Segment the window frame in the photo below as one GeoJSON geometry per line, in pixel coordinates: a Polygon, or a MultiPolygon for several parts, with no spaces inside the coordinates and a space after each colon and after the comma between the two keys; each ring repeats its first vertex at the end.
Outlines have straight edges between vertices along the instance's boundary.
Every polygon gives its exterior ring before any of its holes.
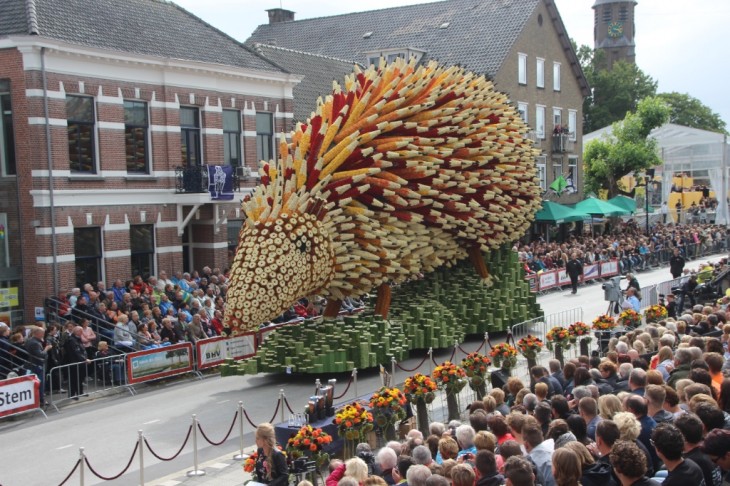
{"type": "Polygon", "coordinates": [[[222,114],[223,140],[223,165],[228,165],[234,167],[244,167],[242,138],[243,134],[242,129],[242,114],[240,110],[232,109],[223,109],[222,114]],[[226,118],[225,113],[236,113],[237,127],[236,131],[226,127],[226,118]],[[230,153],[229,144],[231,142],[235,143],[235,148],[238,154],[236,165],[232,164],[230,154],[226,155],[227,150],[230,153]]]}
{"type": "Polygon", "coordinates": [[[536,88],[545,88],[545,69],[544,71],[545,63],[545,59],[537,57],[536,60],[536,88]]]}
{"type": "Polygon", "coordinates": [[[558,92],[561,91],[561,63],[557,61],[553,61],[553,90],[558,92]]]}
{"type": "Polygon", "coordinates": [[[518,53],[518,84],[523,85],[527,85],[527,59],[528,57],[526,53],[518,53]]]}
{"type": "Polygon", "coordinates": [[[155,224],[143,224],[136,224],[130,225],[129,237],[130,251],[130,268],[132,271],[132,276],[141,275],[146,282],[150,275],[156,275],[155,260],[156,251],[155,238],[155,224]],[[133,241],[133,231],[144,226],[149,232],[151,241],[146,242],[152,246],[143,250],[135,250],[135,245],[133,241]],[[149,266],[149,273],[145,275],[144,273],[135,271],[135,259],[146,257],[148,260],[147,262],[149,266]]]}
{"type": "Polygon", "coordinates": [[[517,104],[517,108],[518,112],[522,117],[524,122],[529,125],[529,104],[526,102],[518,102],[517,104]]]}
{"type": "Polygon", "coordinates": [[[568,122],[569,138],[572,142],[577,140],[577,110],[573,109],[568,109],[568,122]]]}
{"type": "Polygon", "coordinates": [[[552,114],[554,129],[559,126],[562,128],[563,127],[562,122],[562,108],[558,107],[553,107],[552,114]]]}
{"type": "Polygon", "coordinates": [[[537,176],[538,177],[540,186],[543,192],[547,190],[547,159],[545,155],[541,155],[536,158],[536,162],[537,176]]]}
{"type": "Polygon", "coordinates": [[[535,128],[536,134],[539,139],[544,140],[546,137],[546,132],[545,121],[546,109],[545,105],[540,105],[536,105],[535,128]]]}
{"type": "MultiPolygon", "coordinates": [[[[75,174],[84,175],[84,174],[93,175],[98,173],[98,134],[97,111],[94,97],[77,94],[66,94],[66,101],[67,143],[69,162],[69,167],[71,174],[75,174]],[[89,131],[90,139],[89,141],[91,153],[90,157],[91,161],[91,168],[87,170],[74,169],[72,166],[71,142],[71,130],[73,126],[77,127],[75,131],[79,141],[83,132],[80,127],[90,127],[89,131]],[[69,118],[68,106],[70,98],[89,100],[91,104],[91,121],[69,118]]],[[[81,142],[77,141],[77,152],[81,153],[81,142]]],[[[80,166],[82,162],[79,160],[76,164],[80,166]]]]}
{"type": "Polygon", "coordinates": [[[264,160],[267,161],[275,159],[276,153],[274,143],[275,126],[274,123],[274,113],[261,111],[256,113],[256,152],[258,161],[264,160]],[[263,132],[259,132],[259,121],[258,119],[259,115],[264,115],[269,116],[271,133],[263,132]],[[258,149],[268,147],[269,151],[269,158],[265,158],[265,154],[258,149]]]}
{"type": "Polygon", "coordinates": [[[142,175],[151,173],[151,149],[150,124],[150,118],[149,103],[142,100],[131,100],[123,100],[123,106],[125,114],[125,156],[127,173],[134,175],[138,174],[142,175]],[[127,137],[130,131],[143,129],[143,136],[141,140],[134,141],[135,154],[141,143],[144,149],[144,166],[143,170],[130,170],[130,164],[127,141],[127,137]],[[142,105],[145,116],[145,124],[135,124],[127,122],[127,114],[128,104],[142,105]]]}
{"type": "Polygon", "coordinates": [[[562,158],[558,159],[559,158],[553,158],[552,161],[553,182],[563,175],[563,162],[562,158]],[[559,166],[559,170],[560,171],[556,172],[556,168],[558,168],[559,166]]]}
{"type": "Polygon", "coordinates": [[[181,135],[181,163],[184,167],[203,166],[203,160],[201,118],[200,108],[196,106],[180,106],[179,110],[181,135]],[[195,116],[193,125],[183,125],[182,115],[185,110],[194,110],[195,116]],[[197,159],[198,164],[191,164],[190,159],[191,151],[189,143],[191,141],[195,142],[195,146],[193,150],[193,154],[197,159]]]}
{"type": "Polygon", "coordinates": [[[12,99],[9,87],[9,83],[0,81],[0,176],[5,177],[13,177],[17,175],[17,162],[14,131],[14,126],[12,106],[12,99]],[[9,109],[6,111],[3,106],[7,98],[9,109]]]}
{"type": "Polygon", "coordinates": [[[578,191],[579,184],[578,175],[578,163],[579,157],[576,155],[568,155],[568,175],[572,167],[573,169],[573,185],[577,193],[578,191]]]}
{"type": "MultiPolygon", "coordinates": [[[[82,287],[86,283],[90,283],[104,279],[104,264],[103,266],[104,256],[103,235],[102,228],[98,226],[90,226],[86,227],[74,228],[74,253],[75,277],[76,287],[82,287]],[[96,232],[95,238],[97,238],[98,244],[98,254],[92,255],[85,255],[81,257],[78,256],[77,243],[77,232],[88,232],[92,230],[96,232]],[[95,278],[89,279],[88,276],[84,282],[79,280],[79,260],[86,261],[96,260],[96,267],[97,274],[95,278]]],[[[87,234],[83,239],[84,241],[88,242],[90,238],[87,234]]],[[[83,274],[86,275],[86,270],[83,274]]]]}

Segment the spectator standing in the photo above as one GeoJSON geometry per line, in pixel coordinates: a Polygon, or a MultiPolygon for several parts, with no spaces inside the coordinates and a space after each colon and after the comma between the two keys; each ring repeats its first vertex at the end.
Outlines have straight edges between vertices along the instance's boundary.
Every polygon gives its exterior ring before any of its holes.
{"type": "Polygon", "coordinates": [[[690,485],[705,486],[704,474],[698,465],[690,459],[685,459],[682,455],[684,448],[684,439],[682,434],[677,427],[671,424],[664,423],[657,426],[652,435],[652,442],[656,450],[657,455],[663,462],[669,472],[662,486],[685,486],[690,485]]]}
{"type": "Polygon", "coordinates": [[[69,390],[69,397],[78,401],[78,396],[83,394],[83,383],[87,375],[87,371],[86,364],[91,362],[88,358],[84,347],[81,340],[82,328],[79,326],[74,327],[71,336],[64,342],[64,354],[65,364],[70,365],[76,365],[68,367],[69,390]]]}
{"type": "Polygon", "coordinates": [[[543,440],[543,435],[539,426],[531,424],[525,426],[522,431],[525,449],[527,452],[527,457],[535,464],[537,471],[537,482],[543,486],[557,486],[554,479],[552,469],[552,457],[554,449],[554,443],[553,439],[543,440]]]}
{"type": "Polygon", "coordinates": [[[699,466],[703,473],[706,486],[721,486],[722,482],[722,472],[719,466],[714,463],[707,454],[703,452],[700,446],[702,442],[703,430],[703,422],[695,415],[690,413],[686,413],[677,418],[674,423],[684,437],[684,448],[683,455],[685,459],[689,459],[693,461],[699,466]]]}
{"type": "Polygon", "coordinates": [[[646,458],[637,445],[632,442],[626,441],[618,441],[611,450],[610,455],[610,461],[614,468],[614,471],[622,486],[660,486],[658,482],[645,477],[647,471],[646,458]]]}
{"type": "Polygon", "coordinates": [[[40,327],[36,327],[32,330],[30,338],[26,341],[25,346],[29,361],[29,371],[35,374],[38,378],[40,383],[39,392],[41,407],[45,404],[44,394],[45,390],[45,364],[48,356],[47,353],[54,347],[50,344],[45,344],[44,341],[45,330],[40,327]]]}
{"type": "Polygon", "coordinates": [[[682,274],[685,264],[685,260],[680,253],[679,248],[675,248],[673,252],[673,256],[669,259],[670,267],[670,272],[673,278],[675,279],[679,278],[682,274]]]}
{"type": "Polygon", "coordinates": [[[566,267],[566,271],[570,277],[572,290],[570,294],[577,294],[577,289],[580,276],[583,274],[583,266],[582,262],[578,258],[578,254],[574,252],[571,256],[571,259],[567,262],[566,267]]]}

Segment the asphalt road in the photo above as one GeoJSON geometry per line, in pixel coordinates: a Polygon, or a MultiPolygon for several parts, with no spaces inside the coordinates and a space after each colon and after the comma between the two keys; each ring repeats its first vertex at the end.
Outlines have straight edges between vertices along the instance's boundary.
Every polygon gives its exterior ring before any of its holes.
{"type": "MultiPolygon", "coordinates": [[[[141,429],[156,453],[164,457],[172,456],[181,446],[192,420],[191,416],[195,413],[207,436],[214,441],[221,440],[231,425],[238,402],[242,401],[249,416],[256,423],[271,420],[281,388],[295,411],[301,410],[314,390],[314,376],[266,375],[221,378],[215,374],[199,380],[191,376],[182,380],[137,388],[139,394],[133,397],[127,393],[84,401],[63,407],[60,413],[50,410],[46,420],[39,412],[0,422],[3,464],[0,470],[0,483],[4,486],[50,486],[59,484],[71,470],[79,457],[79,448],[83,446],[91,466],[104,477],[118,474],[128,463],[141,429]]],[[[581,306],[586,322],[607,309],[600,283],[579,288],[578,295],[571,295],[569,291],[552,292],[538,299],[546,314],[581,306]]],[[[169,462],[161,462],[145,450],[145,477],[149,480],[193,467],[192,447],[190,442],[178,458],[169,462]]],[[[198,434],[199,461],[203,462],[227,454],[235,454],[240,446],[237,424],[228,441],[217,447],[211,446],[198,434]]],[[[101,481],[87,470],[85,484],[129,485],[139,483],[138,459],[134,458],[127,474],[114,481],[101,481]]],[[[358,372],[358,393],[364,396],[379,387],[379,374],[374,370],[358,372]]],[[[671,278],[667,267],[637,274],[641,286],[658,283],[671,278]]],[[[337,395],[343,392],[350,375],[320,376],[323,381],[333,377],[338,379],[337,395]]],[[[244,421],[244,443],[246,447],[253,443],[253,427],[244,421]]],[[[424,357],[420,352],[401,366],[414,368],[424,357]]],[[[479,338],[462,345],[467,352],[479,347],[479,338]]],[[[435,353],[435,359],[446,359],[452,354],[450,349],[435,353]]],[[[343,400],[353,398],[356,390],[352,386],[343,400]]],[[[67,484],[79,484],[78,471],[67,484]]],[[[407,373],[398,370],[396,380],[402,380],[407,373]]],[[[459,351],[454,360],[459,361],[464,355],[459,351]]],[[[695,268],[699,261],[688,263],[689,268],[695,268]]],[[[715,261],[725,255],[718,255],[707,259],[715,261]]],[[[503,340],[503,336],[494,336],[493,342],[503,340]]]]}

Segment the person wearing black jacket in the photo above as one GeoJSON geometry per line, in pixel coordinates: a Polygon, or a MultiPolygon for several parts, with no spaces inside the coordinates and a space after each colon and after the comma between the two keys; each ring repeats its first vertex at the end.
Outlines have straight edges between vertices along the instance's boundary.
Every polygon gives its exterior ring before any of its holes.
{"type": "Polygon", "coordinates": [[[670,267],[670,271],[674,280],[680,277],[684,268],[685,264],[685,259],[681,256],[678,248],[675,247],[673,256],[669,259],[670,267]]]}
{"type": "Polygon", "coordinates": [[[479,479],[476,483],[476,486],[501,486],[504,482],[504,478],[498,471],[495,456],[490,450],[480,450],[477,454],[475,460],[475,467],[479,474],[479,479]]]}
{"type": "Polygon", "coordinates": [[[76,366],[69,366],[67,370],[69,382],[69,397],[75,400],[78,400],[79,395],[83,394],[83,383],[87,375],[87,371],[86,364],[92,362],[88,359],[86,351],[81,341],[81,335],[83,331],[81,326],[74,327],[71,335],[66,340],[64,344],[64,360],[65,364],[76,364],[76,366]]]}
{"type": "Polygon", "coordinates": [[[566,263],[566,271],[571,281],[572,294],[576,294],[579,280],[580,277],[583,273],[583,266],[582,262],[578,258],[578,253],[573,253],[570,260],[566,263]]]}
{"type": "Polygon", "coordinates": [[[647,469],[646,459],[643,453],[635,443],[628,441],[618,441],[611,450],[609,458],[615,473],[622,486],[659,486],[660,483],[646,477],[647,469]]]}
{"type": "Polygon", "coordinates": [[[254,473],[258,482],[272,486],[284,486],[288,484],[288,469],[285,456],[281,451],[276,448],[276,443],[275,430],[272,424],[268,423],[262,423],[256,428],[255,438],[258,456],[256,460],[254,473]]]}

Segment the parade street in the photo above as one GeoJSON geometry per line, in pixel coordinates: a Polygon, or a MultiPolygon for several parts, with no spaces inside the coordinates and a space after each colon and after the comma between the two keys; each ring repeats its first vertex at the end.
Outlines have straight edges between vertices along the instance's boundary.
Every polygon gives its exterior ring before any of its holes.
{"type": "MultiPolygon", "coordinates": [[[[84,447],[90,464],[102,475],[111,476],[122,470],[129,460],[141,429],[156,454],[168,458],[178,451],[190,426],[192,414],[196,414],[204,433],[213,441],[220,441],[229,429],[238,405],[241,400],[251,420],[257,423],[271,420],[282,388],[295,411],[300,411],[314,390],[315,376],[269,375],[225,377],[210,375],[200,381],[191,375],[182,380],[154,386],[139,387],[137,397],[126,393],[85,401],[62,407],[60,413],[49,408],[47,420],[37,412],[1,422],[0,429],[2,435],[4,466],[0,475],[0,484],[7,486],[48,486],[60,483],[71,470],[79,457],[79,448],[84,447]]],[[[605,312],[608,305],[604,300],[600,282],[579,287],[577,295],[571,295],[569,290],[552,292],[538,298],[546,315],[577,307],[583,307],[585,321],[589,322],[597,315],[605,312]]],[[[176,460],[162,463],[145,450],[145,479],[152,485],[153,479],[192,469],[193,462],[191,441],[176,460]]],[[[199,459],[201,463],[222,456],[232,457],[240,448],[237,424],[228,441],[217,447],[210,446],[198,435],[199,459]]],[[[101,481],[86,471],[86,484],[137,484],[139,476],[138,461],[135,457],[127,474],[114,481],[101,481]]],[[[369,394],[379,387],[379,375],[375,370],[359,371],[357,389],[359,395],[369,394]]],[[[671,279],[667,267],[636,274],[640,284],[646,286],[671,279]]],[[[417,350],[402,366],[413,368],[423,359],[423,354],[417,350]]],[[[245,448],[253,445],[253,428],[244,420],[245,448]]],[[[342,394],[350,375],[339,375],[336,395],[342,394]]],[[[718,260],[725,255],[716,255],[708,259],[688,262],[687,267],[695,269],[700,262],[718,260]]],[[[436,361],[448,359],[452,352],[450,348],[434,354],[436,361]]],[[[479,346],[479,338],[463,344],[463,349],[471,351],[479,346]]],[[[354,385],[340,401],[355,397],[354,385]]],[[[408,374],[397,370],[395,382],[402,381],[408,374]]],[[[78,472],[68,484],[78,485],[78,472]]],[[[453,360],[459,362],[464,356],[460,350],[453,360]]],[[[505,338],[494,335],[493,344],[505,338]]],[[[274,421],[279,422],[283,416],[280,411],[274,421]]],[[[333,376],[320,376],[324,382],[333,376]]],[[[422,371],[429,372],[425,364],[422,371]]]]}

